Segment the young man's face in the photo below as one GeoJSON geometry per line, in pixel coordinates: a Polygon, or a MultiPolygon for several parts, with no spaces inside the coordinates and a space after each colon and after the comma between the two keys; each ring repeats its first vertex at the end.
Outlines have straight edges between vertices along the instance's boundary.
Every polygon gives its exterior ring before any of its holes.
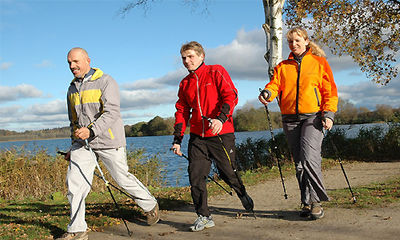
{"type": "Polygon", "coordinates": [[[181,53],[183,65],[190,71],[194,71],[195,70],[200,66],[204,59],[204,54],[202,54],[198,55],[194,50],[187,50],[181,53]]]}
{"type": "Polygon", "coordinates": [[[74,49],[69,52],[67,60],[68,60],[69,67],[71,71],[76,78],[82,78],[86,75],[85,74],[89,72],[90,68],[90,58],[82,51],[78,49],[74,49]]]}

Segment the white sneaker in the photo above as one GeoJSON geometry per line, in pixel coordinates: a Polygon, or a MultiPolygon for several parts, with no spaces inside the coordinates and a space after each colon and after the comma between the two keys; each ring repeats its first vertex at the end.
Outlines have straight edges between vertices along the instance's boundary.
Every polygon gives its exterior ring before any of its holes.
{"type": "Polygon", "coordinates": [[[324,212],[321,204],[319,203],[312,203],[311,210],[311,218],[314,220],[316,220],[324,217],[324,212]]]}
{"type": "Polygon", "coordinates": [[[206,228],[210,228],[215,226],[215,224],[213,220],[212,221],[212,216],[207,217],[200,215],[199,215],[197,219],[195,221],[193,225],[189,228],[194,232],[200,231],[206,228]]]}
{"type": "Polygon", "coordinates": [[[84,231],[86,232],[79,232],[71,233],[67,232],[63,234],[60,238],[57,238],[57,240],[88,240],[88,231],[84,231]]]}

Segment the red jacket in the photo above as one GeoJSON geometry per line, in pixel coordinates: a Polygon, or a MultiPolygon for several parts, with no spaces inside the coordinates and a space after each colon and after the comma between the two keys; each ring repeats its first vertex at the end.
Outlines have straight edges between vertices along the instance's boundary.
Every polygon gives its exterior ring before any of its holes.
{"type": "Polygon", "coordinates": [[[203,137],[210,137],[214,136],[211,131],[208,121],[201,118],[204,116],[213,119],[220,119],[223,123],[223,128],[219,134],[233,133],[234,131],[232,116],[234,108],[238,102],[238,93],[227,71],[221,65],[206,65],[202,63],[199,68],[191,72],[180,82],[178,94],[178,100],[176,103],[175,123],[174,142],[180,144],[190,118],[190,132],[203,137]]]}

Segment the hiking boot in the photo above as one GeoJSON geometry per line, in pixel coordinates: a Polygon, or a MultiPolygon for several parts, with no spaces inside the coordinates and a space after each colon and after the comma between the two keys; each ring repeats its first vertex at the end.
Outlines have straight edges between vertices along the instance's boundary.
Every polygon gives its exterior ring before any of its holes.
{"type": "Polygon", "coordinates": [[[159,212],[159,206],[157,202],[155,206],[151,211],[148,212],[146,218],[147,216],[147,224],[151,226],[152,225],[156,224],[159,220],[160,219],[159,212]]]}
{"type": "Polygon", "coordinates": [[[198,215],[198,217],[195,221],[193,225],[193,226],[190,227],[191,231],[195,232],[200,231],[206,228],[210,228],[215,226],[215,225],[214,221],[213,221],[211,216],[207,217],[200,215],[198,215]]]}
{"type": "Polygon", "coordinates": [[[307,204],[303,204],[303,206],[299,214],[301,218],[302,217],[309,217],[311,213],[311,206],[307,204]]]}
{"type": "Polygon", "coordinates": [[[56,239],[57,240],[88,240],[88,231],[84,231],[86,232],[78,232],[72,233],[68,232],[64,233],[61,237],[56,239]]]}
{"type": "Polygon", "coordinates": [[[254,203],[251,197],[246,193],[244,194],[246,195],[240,196],[239,197],[239,198],[242,204],[246,211],[253,211],[254,205],[254,203]]]}
{"type": "Polygon", "coordinates": [[[320,203],[312,203],[311,210],[311,218],[315,220],[324,217],[324,212],[322,207],[320,203]]]}

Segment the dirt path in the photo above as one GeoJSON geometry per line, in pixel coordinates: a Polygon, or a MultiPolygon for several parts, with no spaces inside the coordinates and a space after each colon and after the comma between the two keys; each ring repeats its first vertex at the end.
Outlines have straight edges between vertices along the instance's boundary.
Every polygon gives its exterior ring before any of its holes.
{"type": "MultiPolygon", "coordinates": [[[[232,197],[226,194],[221,196],[211,198],[209,203],[216,226],[197,233],[190,232],[189,227],[196,218],[193,207],[189,206],[177,211],[162,211],[161,220],[157,225],[149,227],[139,220],[128,224],[134,236],[129,238],[123,224],[107,229],[103,232],[93,232],[89,233],[89,239],[120,240],[127,239],[172,239],[176,240],[199,239],[244,239],[248,240],[259,239],[342,239],[350,240],[355,239],[399,239],[400,231],[400,204],[393,204],[385,208],[373,209],[355,209],[325,208],[325,218],[315,221],[305,220],[298,216],[299,200],[299,192],[296,179],[292,176],[286,178],[285,182],[289,197],[286,201],[283,196],[282,186],[279,179],[270,181],[250,187],[248,191],[255,203],[256,220],[249,214],[243,212],[241,204],[237,197],[232,197]],[[237,212],[244,213],[242,217],[237,217],[237,212]]],[[[352,187],[380,181],[400,175],[400,162],[393,162],[389,163],[360,163],[346,164],[345,169],[352,187]]],[[[323,172],[327,189],[337,189],[348,188],[339,165],[323,172]]],[[[349,192],[349,202],[351,197],[349,192]]]]}

